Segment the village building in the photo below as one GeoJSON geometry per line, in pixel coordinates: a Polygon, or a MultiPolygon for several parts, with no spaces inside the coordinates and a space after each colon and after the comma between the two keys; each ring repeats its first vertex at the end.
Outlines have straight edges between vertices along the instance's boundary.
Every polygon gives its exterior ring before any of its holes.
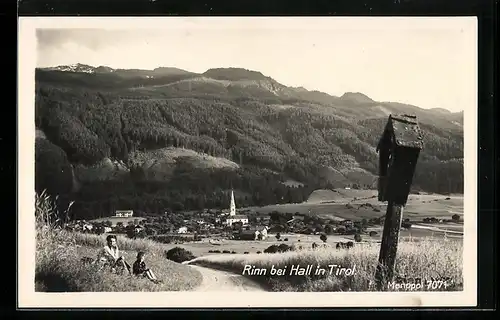
{"type": "Polygon", "coordinates": [[[177,232],[177,233],[181,234],[183,233],[187,233],[188,231],[187,227],[180,227],[177,232]]]}
{"type": "Polygon", "coordinates": [[[226,220],[225,224],[229,225],[227,226],[231,226],[235,223],[241,222],[243,226],[244,225],[248,224],[248,217],[245,215],[235,215],[233,216],[229,216],[226,220]]]}
{"type": "Polygon", "coordinates": [[[245,215],[237,215],[236,213],[236,209],[234,197],[234,193],[235,192],[231,191],[231,198],[229,216],[228,215],[225,221],[225,225],[231,226],[235,223],[240,222],[244,225],[248,224],[248,217],[245,215]]]}
{"type": "Polygon", "coordinates": [[[239,239],[242,240],[265,240],[268,236],[268,229],[267,225],[262,227],[251,228],[247,230],[244,229],[239,232],[239,239]]]}
{"type": "Polygon", "coordinates": [[[116,210],[115,212],[115,216],[118,217],[132,217],[133,215],[133,210],[116,210]]]}

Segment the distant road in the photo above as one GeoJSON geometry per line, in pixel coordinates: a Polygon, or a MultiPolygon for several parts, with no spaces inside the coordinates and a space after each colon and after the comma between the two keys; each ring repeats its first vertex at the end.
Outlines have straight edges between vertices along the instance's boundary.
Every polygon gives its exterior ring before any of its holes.
{"type": "Polygon", "coordinates": [[[446,229],[435,227],[428,226],[424,225],[423,225],[416,224],[412,225],[412,228],[429,230],[432,231],[445,233],[452,234],[463,235],[463,231],[461,231],[446,229]]]}

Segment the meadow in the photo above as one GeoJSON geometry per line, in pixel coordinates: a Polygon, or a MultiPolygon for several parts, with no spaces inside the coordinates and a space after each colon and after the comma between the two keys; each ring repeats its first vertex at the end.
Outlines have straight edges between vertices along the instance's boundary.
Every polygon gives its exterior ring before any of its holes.
{"type": "MultiPolygon", "coordinates": [[[[261,207],[249,207],[240,209],[263,214],[267,214],[274,211],[316,215],[324,218],[338,220],[350,219],[355,220],[364,218],[368,219],[384,216],[387,207],[387,203],[379,202],[377,196],[377,190],[368,190],[342,189],[338,188],[331,190],[316,190],[309,196],[308,200],[302,203],[269,205],[261,207]]],[[[464,199],[462,195],[420,194],[410,194],[403,214],[405,218],[410,218],[411,221],[422,221],[422,218],[431,217],[451,219],[452,214],[456,214],[463,216],[464,199]]]]}
{"type": "MultiPolygon", "coordinates": [[[[380,245],[376,243],[365,243],[348,250],[344,249],[322,248],[311,249],[310,247],[282,253],[222,254],[204,256],[193,259],[187,263],[243,274],[245,266],[250,266],[256,270],[264,269],[265,274],[260,273],[247,276],[270,287],[272,291],[321,292],[344,291],[375,291],[375,273],[380,245]],[[291,274],[292,266],[304,268],[311,265],[314,271],[317,266],[326,270],[325,275],[303,275],[291,274]],[[335,265],[347,268],[354,268],[354,275],[336,274],[336,270],[330,274],[330,265],[335,265]],[[270,274],[272,269],[285,269],[285,274],[280,276],[270,274]]],[[[400,243],[396,261],[395,276],[405,278],[421,278],[424,282],[423,291],[429,291],[433,289],[426,286],[427,280],[448,278],[447,285],[433,291],[458,291],[463,290],[462,259],[463,246],[461,241],[445,240],[440,241],[422,240],[416,242],[409,241],[400,243]]]]}
{"type": "MultiPolygon", "coordinates": [[[[320,235],[309,235],[293,233],[281,233],[280,242],[276,239],[275,234],[269,234],[268,238],[261,240],[231,240],[225,239],[219,242],[216,246],[210,242],[210,238],[205,238],[199,241],[179,244],[165,244],[166,251],[175,247],[180,247],[190,251],[197,257],[219,255],[210,251],[214,250],[236,252],[236,254],[243,254],[247,252],[250,254],[255,254],[260,251],[262,253],[267,248],[272,245],[287,244],[306,249],[311,248],[313,243],[320,244],[325,244],[330,247],[335,248],[337,242],[346,242],[351,241],[355,242],[354,235],[328,235],[325,243],[320,239],[320,235]]],[[[400,230],[400,242],[405,243],[416,243],[421,241],[434,242],[446,241],[446,240],[463,242],[462,236],[447,234],[445,239],[444,233],[440,232],[433,232],[429,230],[415,228],[410,230],[400,230]]],[[[375,228],[368,228],[368,231],[377,230],[378,234],[376,236],[362,235],[362,241],[355,244],[357,246],[365,246],[380,243],[381,239],[381,227],[375,228]]]]}
{"type": "Polygon", "coordinates": [[[156,284],[145,279],[132,276],[125,276],[97,270],[95,265],[84,264],[80,261],[82,257],[96,258],[98,252],[105,244],[105,236],[64,231],[56,227],[57,221],[53,219],[55,210],[50,198],[43,193],[36,198],[36,214],[37,218],[36,237],[36,252],[35,291],[50,292],[109,292],[118,291],[122,292],[133,291],[185,291],[193,289],[201,283],[202,275],[197,271],[187,266],[170,261],[166,259],[164,245],[145,239],[134,240],[118,235],[117,242],[127,261],[132,264],[138,251],[146,251],[146,262],[163,282],[156,284]]]}

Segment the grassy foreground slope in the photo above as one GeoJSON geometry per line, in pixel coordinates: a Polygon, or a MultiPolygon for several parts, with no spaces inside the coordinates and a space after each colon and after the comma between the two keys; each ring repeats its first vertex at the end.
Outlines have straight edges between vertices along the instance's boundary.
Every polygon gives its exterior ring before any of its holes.
{"type": "MultiPolygon", "coordinates": [[[[246,265],[267,270],[264,275],[250,275],[249,277],[257,281],[270,285],[273,291],[329,292],[340,291],[376,291],[374,277],[380,248],[380,244],[368,244],[358,245],[349,250],[337,250],[333,248],[300,249],[283,253],[241,254],[227,255],[215,255],[200,257],[188,262],[193,264],[233,271],[242,275],[246,265]],[[355,268],[354,274],[350,276],[331,274],[329,265],[339,265],[345,268],[355,268]],[[311,276],[290,274],[292,266],[304,268],[313,265],[313,272],[311,276]],[[286,268],[285,276],[271,275],[271,268],[278,269],[286,268]],[[326,270],[325,275],[317,276],[313,275],[317,265],[326,270]]],[[[396,260],[395,275],[404,278],[420,278],[425,282],[422,291],[458,291],[463,290],[463,264],[462,259],[463,245],[461,241],[429,241],[404,242],[399,245],[398,256],[396,260]],[[426,286],[426,280],[450,278],[448,286],[432,290],[426,286]]],[[[397,291],[391,288],[390,291],[397,291]]]]}
{"type": "Polygon", "coordinates": [[[53,212],[53,206],[49,198],[42,193],[41,197],[37,195],[36,208],[37,213],[35,291],[56,292],[95,292],[160,291],[189,291],[201,283],[202,277],[200,273],[187,266],[167,260],[161,244],[146,240],[133,240],[118,236],[118,245],[124,252],[127,261],[132,264],[138,251],[145,251],[147,255],[146,262],[154,271],[159,279],[164,281],[160,284],[155,284],[145,279],[126,275],[122,276],[96,270],[94,266],[81,264],[81,257],[90,257],[95,258],[99,249],[105,245],[105,236],[99,236],[90,234],[72,233],[55,228],[52,220],[53,212]]]}

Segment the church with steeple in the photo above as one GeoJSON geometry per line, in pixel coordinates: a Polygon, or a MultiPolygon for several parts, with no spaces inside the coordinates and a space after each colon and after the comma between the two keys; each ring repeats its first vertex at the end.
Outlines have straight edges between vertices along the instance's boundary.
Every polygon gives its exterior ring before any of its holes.
{"type": "Polygon", "coordinates": [[[248,224],[248,217],[245,215],[237,215],[236,212],[236,208],[234,196],[234,192],[232,189],[231,191],[230,206],[229,211],[229,215],[227,216],[225,224],[229,225],[227,226],[232,226],[233,223],[240,222],[244,225],[248,224]]]}

